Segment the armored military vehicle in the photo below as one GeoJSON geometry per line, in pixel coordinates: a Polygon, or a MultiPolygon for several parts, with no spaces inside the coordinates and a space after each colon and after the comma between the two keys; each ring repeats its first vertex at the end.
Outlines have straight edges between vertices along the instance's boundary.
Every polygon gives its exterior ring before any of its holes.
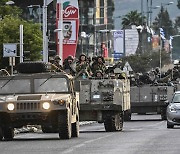
{"type": "Polygon", "coordinates": [[[166,119],[166,106],[167,108],[166,100],[170,100],[171,99],[174,92],[174,87],[172,86],[162,85],[158,84],[160,85],[146,85],[136,86],[132,86],[130,90],[131,90],[131,98],[130,96],[131,102],[131,112],[134,113],[143,114],[156,112],[155,113],[161,114],[162,121],[166,119]]]}
{"type": "Polygon", "coordinates": [[[130,84],[128,79],[103,78],[99,79],[100,78],[89,78],[88,80],[84,79],[85,80],[80,80],[81,84],[80,85],[80,107],[81,105],[80,114],[80,121],[96,121],[99,123],[104,123],[105,129],[108,132],[117,131],[121,131],[123,127],[123,116],[126,114],[129,118],[131,114],[130,111],[130,84]]]}
{"type": "Polygon", "coordinates": [[[62,72],[45,72],[37,73],[41,70],[45,70],[44,64],[40,63],[21,63],[20,68],[20,73],[14,76],[0,77],[0,140],[12,140],[14,136],[13,128],[19,128],[26,125],[41,125],[44,132],[58,132],[61,139],[68,139],[72,137],[79,137],[79,92],[75,91],[73,77],[62,72]]]}

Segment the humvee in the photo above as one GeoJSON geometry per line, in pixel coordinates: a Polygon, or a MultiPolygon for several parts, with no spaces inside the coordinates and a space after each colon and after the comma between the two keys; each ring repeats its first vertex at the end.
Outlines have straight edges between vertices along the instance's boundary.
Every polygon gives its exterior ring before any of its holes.
{"type": "MultiPolygon", "coordinates": [[[[36,73],[32,73],[33,71],[30,71],[31,67],[25,67],[23,66],[31,66],[31,64],[21,63],[23,70],[18,75],[12,76],[0,77],[0,140],[12,140],[14,136],[14,128],[20,128],[27,125],[41,125],[44,132],[58,132],[61,139],[68,139],[72,137],[79,137],[79,92],[75,91],[73,77],[64,73],[60,72],[47,72],[37,73],[38,71],[34,71],[36,73]]],[[[40,63],[36,65],[32,63],[33,67],[32,68],[35,70],[42,64],[40,63]]]]}
{"type": "Polygon", "coordinates": [[[130,118],[130,88],[130,84],[128,79],[120,79],[104,78],[98,79],[100,78],[89,78],[88,80],[84,79],[85,80],[80,80],[81,84],[80,85],[80,107],[81,105],[80,114],[80,121],[96,121],[99,123],[104,123],[105,130],[108,132],[117,131],[121,131],[123,127],[123,118],[124,114],[128,115],[130,118]]]}
{"type": "Polygon", "coordinates": [[[164,120],[166,119],[166,109],[167,105],[166,100],[170,100],[172,98],[174,91],[174,87],[165,85],[160,85],[151,85],[133,86],[131,88],[131,112],[134,113],[143,114],[150,113],[154,113],[161,114],[161,119],[164,120]]]}

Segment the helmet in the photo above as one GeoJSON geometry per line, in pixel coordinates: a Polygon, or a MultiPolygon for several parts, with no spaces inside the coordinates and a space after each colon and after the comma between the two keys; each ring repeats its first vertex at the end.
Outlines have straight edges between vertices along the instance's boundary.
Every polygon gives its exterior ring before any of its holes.
{"type": "Polygon", "coordinates": [[[66,58],[69,60],[74,60],[73,56],[71,55],[70,55],[66,58]]]}
{"type": "Polygon", "coordinates": [[[79,57],[79,61],[81,61],[81,57],[84,56],[85,56],[85,60],[86,62],[87,58],[85,54],[83,52],[79,57]]]}
{"type": "Polygon", "coordinates": [[[100,57],[102,61],[104,64],[105,62],[104,57],[103,56],[98,56],[97,59],[97,61],[100,57]]]}
{"type": "Polygon", "coordinates": [[[103,74],[102,70],[96,70],[95,74],[100,73],[101,73],[102,76],[103,74]]]}
{"type": "Polygon", "coordinates": [[[58,55],[57,54],[54,58],[54,60],[61,60],[60,56],[58,55]]]}

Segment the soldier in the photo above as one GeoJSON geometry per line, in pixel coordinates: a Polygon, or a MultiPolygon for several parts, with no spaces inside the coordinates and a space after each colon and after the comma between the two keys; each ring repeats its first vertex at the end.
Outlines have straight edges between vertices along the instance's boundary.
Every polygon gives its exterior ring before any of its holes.
{"type": "Polygon", "coordinates": [[[98,78],[103,78],[103,72],[101,70],[97,70],[95,74],[95,77],[98,78]]]}
{"type": "Polygon", "coordinates": [[[94,61],[93,65],[92,63],[92,70],[93,74],[95,74],[97,70],[101,70],[103,74],[105,73],[106,69],[106,67],[104,63],[105,63],[104,58],[102,56],[98,56],[97,59],[97,61],[94,61]]]}
{"type": "Polygon", "coordinates": [[[74,68],[73,70],[73,66],[72,66],[74,62],[74,60],[73,56],[69,55],[71,56],[69,56],[64,60],[63,65],[63,70],[68,73],[69,73],[74,76],[76,72],[74,68]]]}
{"type": "Polygon", "coordinates": [[[87,60],[87,58],[85,54],[81,54],[79,57],[79,60],[76,65],[76,70],[77,74],[82,76],[83,73],[81,72],[85,72],[88,76],[92,74],[90,68],[89,64],[87,60]]]}
{"type": "Polygon", "coordinates": [[[52,63],[52,70],[56,70],[56,71],[60,72],[64,69],[63,68],[60,64],[61,59],[59,55],[57,55],[54,57],[54,61],[52,63]]]}

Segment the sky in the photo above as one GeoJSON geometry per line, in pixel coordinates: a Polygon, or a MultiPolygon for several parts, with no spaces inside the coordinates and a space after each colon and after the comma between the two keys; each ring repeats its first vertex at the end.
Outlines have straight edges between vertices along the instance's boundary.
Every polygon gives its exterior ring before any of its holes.
{"type": "MultiPolygon", "coordinates": [[[[116,17],[120,16],[125,15],[131,11],[136,10],[141,13],[141,0],[114,0],[115,4],[115,9],[114,16],[116,17]]],[[[180,9],[177,8],[177,0],[152,0],[152,6],[161,6],[161,2],[168,11],[171,19],[173,22],[177,16],[180,16],[180,9]],[[164,5],[170,2],[174,2],[173,4],[169,5],[164,5]]],[[[121,19],[120,18],[116,18],[115,23],[115,29],[118,29],[122,27],[120,23],[121,23],[121,19]]],[[[160,8],[156,8],[158,9],[153,9],[152,18],[154,19],[160,11],[160,8]]],[[[144,12],[147,12],[147,1],[149,0],[143,0],[143,8],[144,12]]],[[[150,3],[150,0],[149,1],[150,3]]]]}

